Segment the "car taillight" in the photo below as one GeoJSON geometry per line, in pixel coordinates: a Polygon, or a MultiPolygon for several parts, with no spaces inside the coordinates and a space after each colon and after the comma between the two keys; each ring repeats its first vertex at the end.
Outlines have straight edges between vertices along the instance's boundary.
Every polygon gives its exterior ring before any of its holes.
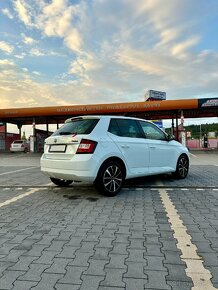
{"type": "Polygon", "coordinates": [[[91,140],[83,139],[82,139],[76,152],[76,154],[92,154],[94,151],[97,145],[97,142],[91,140]]]}

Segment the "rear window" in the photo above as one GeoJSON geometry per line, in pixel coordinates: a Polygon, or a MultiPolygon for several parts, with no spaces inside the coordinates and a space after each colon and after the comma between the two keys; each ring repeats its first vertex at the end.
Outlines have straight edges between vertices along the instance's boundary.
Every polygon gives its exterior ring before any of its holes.
{"type": "Polygon", "coordinates": [[[89,119],[75,118],[77,119],[72,119],[72,120],[66,123],[60,128],[55,132],[51,135],[54,136],[62,135],[81,134],[90,134],[95,127],[99,120],[100,119],[89,119]]]}
{"type": "Polygon", "coordinates": [[[23,144],[23,141],[21,140],[17,140],[12,143],[16,144],[23,144]]]}

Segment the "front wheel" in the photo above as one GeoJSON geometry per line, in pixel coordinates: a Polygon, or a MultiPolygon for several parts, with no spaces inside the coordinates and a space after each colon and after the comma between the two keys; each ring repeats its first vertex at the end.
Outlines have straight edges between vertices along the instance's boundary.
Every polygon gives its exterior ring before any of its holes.
{"type": "Polygon", "coordinates": [[[173,173],[174,177],[179,179],[183,179],[186,178],[187,175],[189,170],[189,160],[187,156],[187,155],[184,154],[180,156],[177,162],[176,172],[173,173]]]}
{"type": "Polygon", "coordinates": [[[54,178],[50,178],[51,181],[56,185],[61,187],[65,187],[71,184],[73,181],[69,180],[59,179],[54,178]]]}
{"type": "Polygon", "coordinates": [[[101,167],[95,182],[95,186],[98,191],[102,194],[108,196],[114,196],[119,193],[122,187],[124,179],[124,171],[120,163],[119,163],[115,161],[110,161],[112,162],[108,162],[101,167]]]}

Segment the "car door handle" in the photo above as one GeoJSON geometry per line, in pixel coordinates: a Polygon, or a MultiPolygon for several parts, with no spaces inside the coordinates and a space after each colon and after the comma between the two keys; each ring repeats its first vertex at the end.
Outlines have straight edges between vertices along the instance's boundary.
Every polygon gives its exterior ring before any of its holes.
{"type": "Polygon", "coordinates": [[[129,148],[129,145],[121,145],[121,148],[129,148]]]}
{"type": "Polygon", "coordinates": [[[154,146],[149,146],[149,148],[153,149],[157,148],[154,146]]]}

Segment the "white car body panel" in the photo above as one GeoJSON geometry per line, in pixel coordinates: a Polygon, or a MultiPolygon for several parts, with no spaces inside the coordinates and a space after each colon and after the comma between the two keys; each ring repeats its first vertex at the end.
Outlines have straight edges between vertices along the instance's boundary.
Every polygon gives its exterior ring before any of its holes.
{"type": "Polygon", "coordinates": [[[126,164],[127,164],[128,170],[127,179],[128,177],[137,176],[142,176],[148,174],[149,158],[149,154],[148,145],[146,144],[144,139],[140,138],[136,138],[124,137],[116,136],[110,133],[108,133],[110,137],[114,142],[118,148],[122,155],[122,159],[124,159],[126,164]]]}

